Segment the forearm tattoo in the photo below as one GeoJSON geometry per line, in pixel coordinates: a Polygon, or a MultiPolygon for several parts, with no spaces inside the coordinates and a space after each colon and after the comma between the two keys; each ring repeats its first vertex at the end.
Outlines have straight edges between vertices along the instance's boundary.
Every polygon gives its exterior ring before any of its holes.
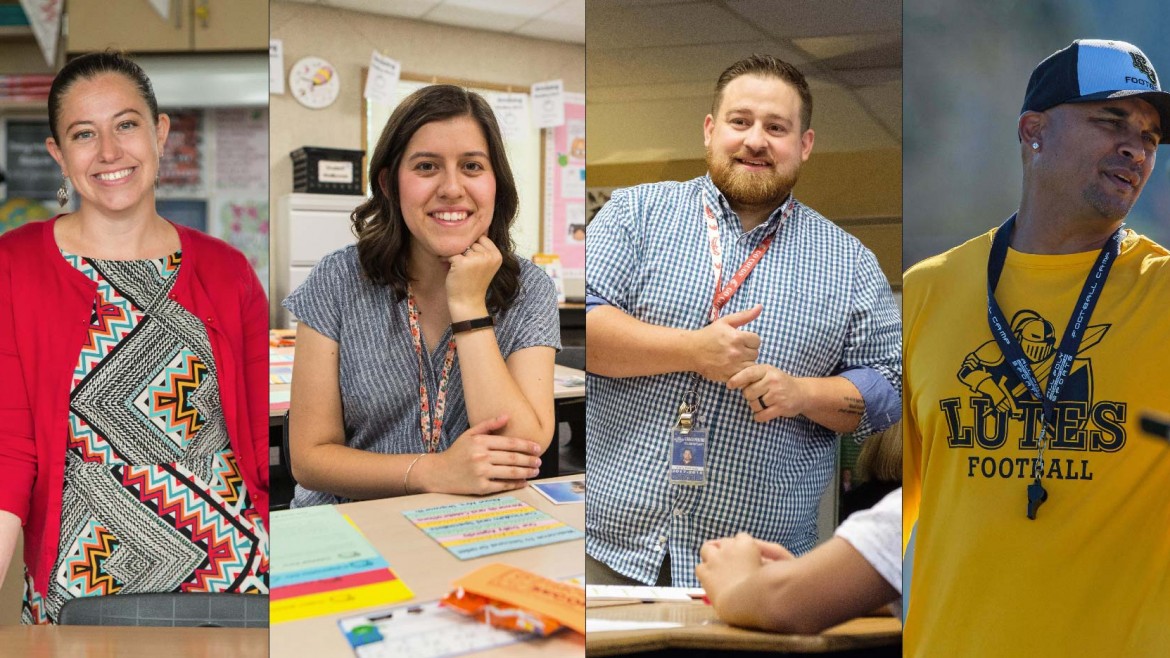
{"type": "Polygon", "coordinates": [[[863,415],[865,410],[865,404],[863,399],[854,397],[845,397],[844,400],[845,406],[839,409],[838,412],[857,416],[863,415]]]}

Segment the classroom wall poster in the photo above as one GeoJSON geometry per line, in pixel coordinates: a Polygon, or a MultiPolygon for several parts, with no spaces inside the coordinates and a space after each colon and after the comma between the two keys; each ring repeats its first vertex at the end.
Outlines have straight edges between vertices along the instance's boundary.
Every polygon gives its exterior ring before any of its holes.
{"type": "Polygon", "coordinates": [[[583,94],[565,94],[565,123],[557,128],[546,130],[545,154],[544,237],[543,251],[558,254],[561,259],[564,276],[568,278],[583,278],[585,274],[585,146],[585,108],[583,94]]]}
{"type": "Polygon", "coordinates": [[[214,190],[212,194],[214,214],[210,222],[210,232],[226,241],[244,253],[267,291],[268,280],[270,207],[268,197],[268,112],[258,108],[232,108],[211,110],[209,123],[214,125],[213,138],[214,148],[210,157],[214,164],[214,190]]]}
{"type": "Polygon", "coordinates": [[[170,117],[170,131],[161,157],[159,176],[159,196],[167,198],[184,197],[205,197],[207,193],[206,179],[205,130],[204,112],[200,110],[173,110],[165,112],[170,117]]]}

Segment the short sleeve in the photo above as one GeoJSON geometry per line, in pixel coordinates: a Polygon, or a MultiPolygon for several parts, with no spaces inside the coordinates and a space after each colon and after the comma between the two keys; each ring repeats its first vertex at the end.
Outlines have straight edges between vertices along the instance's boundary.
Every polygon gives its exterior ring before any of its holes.
{"type": "Polygon", "coordinates": [[[626,312],[631,309],[632,287],[638,265],[642,260],[634,226],[635,218],[631,208],[632,194],[630,189],[618,189],[590,223],[586,236],[586,298],[598,298],[626,312]]]}
{"type": "Polygon", "coordinates": [[[347,299],[358,283],[357,279],[360,275],[357,263],[356,248],[351,246],[328,254],[318,262],[304,282],[282,302],[282,306],[291,312],[297,319],[335,342],[340,342],[343,312],[347,305],[347,299]]]}
{"type": "Polygon", "coordinates": [[[871,509],[861,511],[852,515],[837,528],[834,534],[851,544],[889,584],[902,593],[902,490],[898,489],[889,494],[871,509]]]}
{"type": "Polygon", "coordinates": [[[555,285],[545,272],[530,262],[521,260],[520,292],[515,302],[505,315],[497,337],[503,358],[507,359],[512,353],[532,346],[546,346],[561,350],[559,316],[555,285]]]}

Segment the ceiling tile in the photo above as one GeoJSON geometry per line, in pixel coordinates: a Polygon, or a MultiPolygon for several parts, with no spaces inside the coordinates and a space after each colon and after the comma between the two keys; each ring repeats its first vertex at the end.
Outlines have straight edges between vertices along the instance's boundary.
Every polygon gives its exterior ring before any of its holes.
{"type": "Polygon", "coordinates": [[[585,3],[581,0],[565,0],[559,4],[532,21],[523,25],[514,32],[519,35],[583,44],[585,43],[585,3]]]}
{"type": "Polygon", "coordinates": [[[786,38],[815,37],[868,32],[901,31],[902,3],[898,0],[787,0],[782,3],[771,0],[728,0],[726,4],[733,11],[756,25],[763,26],[771,35],[786,38]]]}
{"type": "Polygon", "coordinates": [[[867,34],[843,34],[834,36],[803,38],[792,40],[796,46],[818,59],[828,59],[884,46],[897,45],[900,63],[901,37],[901,32],[879,32],[867,34]]]}
{"type": "Polygon", "coordinates": [[[612,50],[593,50],[591,32],[586,53],[586,81],[588,86],[635,85],[695,81],[705,81],[711,88],[722,71],[738,60],[754,53],[768,53],[782,58],[798,66],[806,61],[799,51],[781,47],[774,42],[762,41],[612,50]]]}
{"type": "Polygon", "coordinates": [[[692,2],[643,6],[615,5],[588,6],[586,14],[586,28],[589,49],[605,50],[611,48],[723,43],[761,40],[765,36],[746,22],[716,3],[692,2]]]}

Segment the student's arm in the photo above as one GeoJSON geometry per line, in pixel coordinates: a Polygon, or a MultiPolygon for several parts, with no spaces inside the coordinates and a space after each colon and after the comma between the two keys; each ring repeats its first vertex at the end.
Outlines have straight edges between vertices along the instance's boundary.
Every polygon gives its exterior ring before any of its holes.
{"type": "Polygon", "coordinates": [[[507,417],[488,419],[470,428],[446,451],[432,454],[382,454],[351,448],[345,444],[339,377],[339,348],[336,342],[318,332],[302,321],[298,325],[290,410],[290,448],[295,479],[306,488],[355,499],[364,499],[427,492],[481,494],[516,489],[525,485],[525,480],[538,475],[540,445],[530,441],[492,434],[506,425],[507,417]],[[409,483],[403,486],[409,468],[409,483]]]}
{"type": "MultiPolygon", "coordinates": [[[[555,431],[554,374],[555,349],[547,346],[532,346],[517,350],[504,360],[493,327],[454,333],[469,424],[474,424],[502,415],[510,419],[500,434],[529,440],[547,448],[555,431]]],[[[452,257],[446,283],[449,312],[453,323],[489,316],[485,293],[503,258],[498,249],[485,235],[478,240],[467,254],[452,257]]],[[[549,300],[547,312],[555,314],[555,297],[549,300]]]]}
{"type": "Polygon", "coordinates": [[[735,537],[707,542],[701,549],[701,563],[695,571],[718,616],[728,624],[785,633],[811,634],[873,610],[896,599],[899,593],[845,540],[836,536],[798,559],[763,561],[758,543],[744,532],[735,537]]]}
{"type": "Polygon", "coordinates": [[[0,510],[0,586],[2,586],[15,549],[22,524],[20,518],[9,512],[0,510]]]}
{"type": "Polygon", "coordinates": [[[588,313],[586,325],[587,355],[587,371],[609,377],[629,377],[693,371],[712,381],[725,382],[736,373],[753,364],[757,358],[760,339],[758,334],[739,329],[758,317],[762,309],[759,305],[721,318],[697,330],[678,329],[653,325],[636,319],[615,306],[601,304],[588,313]]]}

